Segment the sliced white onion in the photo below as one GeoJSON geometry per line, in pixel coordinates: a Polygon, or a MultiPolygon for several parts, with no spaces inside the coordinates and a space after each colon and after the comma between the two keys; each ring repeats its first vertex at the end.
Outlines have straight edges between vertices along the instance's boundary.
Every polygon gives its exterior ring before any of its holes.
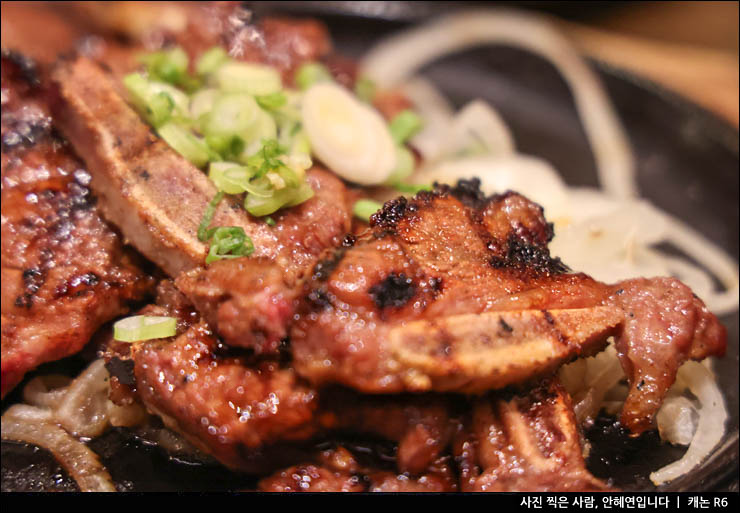
{"type": "Polygon", "coordinates": [[[400,88],[401,93],[412,102],[413,108],[423,121],[422,129],[410,139],[410,145],[418,151],[426,162],[436,159],[440,149],[440,144],[452,121],[454,114],[453,106],[447,100],[430,81],[421,77],[415,77],[404,83],[400,88]]]}
{"type": "Polygon", "coordinates": [[[677,445],[689,445],[695,433],[697,425],[697,420],[696,409],[692,401],[685,397],[680,396],[666,398],[656,416],[656,421],[661,439],[677,445]]]}
{"type": "Polygon", "coordinates": [[[714,313],[718,315],[728,314],[737,310],[740,296],[740,279],[738,275],[738,263],[721,248],[700,234],[684,222],[672,216],[668,216],[668,235],[667,240],[703,265],[718,278],[726,290],[722,292],[714,292],[710,297],[704,298],[709,309],[714,313]]]}
{"type": "Polygon", "coordinates": [[[547,162],[537,158],[518,154],[494,157],[490,156],[470,157],[442,162],[425,167],[412,177],[414,183],[431,183],[435,181],[442,183],[454,184],[460,179],[468,179],[476,177],[481,180],[481,189],[487,195],[504,192],[508,190],[525,191],[528,198],[543,206],[547,218],[553,220],[562,217],[568,210],[566,186],[556,171],[547,162]]]}
{"type": "Polygon", "coordinates": [[[462,108],[454,118],[443,138],[439,141],[440,153],[436,158],[453,157],[473,153],[484,153],[491,156],[510,155],[515,153],[513,138],[508,128],[498,113],[483,100],[478,99],[472,101],[462,108]]]}
{"type": "Polygon", "coordinates": [[[410,29],[384,40],[368,53],[361,64],[362,73],[382,87],[389,88],[397,85],[416,74],[421,68],[440,57],[468,48],[488,44],[508,44],[529,50],[547,59],[558,69],[569,86],[595,157],[600,183],[608,194],[623,198],[637,196],[637,189],[634,177],[634,161],[627,138],[600,82],[568,40],[562,36],[544,16],[510,10],[482,9],[461,12],[440,18],[420,27],[410,29]]]}
{"type": "Polygon", "coordinates": [[[679,373],[699,402],[700,406],[698,412],[699,418],[696,432],[687,451],[681,459],[666,466],[649,475],[654,484],[659,485],[672,480],[690,471],[702,462],[722,439],[725,431],[725,425],[728,415],[721,392],[711,372],[698,362],[688,361],[679,369],[679,373]]]}
{"type": "Polygon", "coordinates": [[[304,126],[315,155],[334,172],[346,180],[362,185],[377,185],[387,180],[396,166],[396,154],[395,145],[385,122],[378,112],[368,105],[360,101],[345,89],[334,83],[325,82],[313,85],[305,94],[301,113],[304,126]]]}
{"type": "Polygon", "coordinates": [[[61,402],[55,410],[55,419],[62,427],[75,436],[95,437],[103,433],[108,424],[108,398],[109,386],[108,381],[109,375],[102,359],[97,359],[89,367],[72,382],[61,402]]]}
{"type": "Polygon", "coordinates": [[[82,492],[116,492],[115,487],[109,474],[101,464],[96,454],[85,445],[73,437],[60,427],[44,419],[45,410],[25,405],[15,405],[10,408],[2,415],[2,439],[29,443],[49,450],[63,467],[77,483],[82,492]],[[40,410],[35,412],[31,410],[40,410]]]}
{"type": "Polygon", "coordinates": [[[23,398],[26,403],[35,406],[47,408],[55,408],[61,401],[67,391],[67,386],[72,382],[71,378],[61,375],[47,375],[45,376],[38,376],[29,381],[23,389],[23,398]]]}

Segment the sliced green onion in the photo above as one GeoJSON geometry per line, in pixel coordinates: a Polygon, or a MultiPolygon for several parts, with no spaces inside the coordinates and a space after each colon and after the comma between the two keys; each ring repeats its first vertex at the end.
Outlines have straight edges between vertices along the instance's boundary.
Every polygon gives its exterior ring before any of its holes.
{"type": "Polygon", "coordinates": [[[376,86],[374,82],[368,78],[361,75],[356,81],[354,89],[356,94],[359,99],[367,103],[372,103],[375,96],[376,90],[376,86]]]}
{"type": "Polygon", "coordinates": [[[271,227],[276,225],[276,222],[272,217],[268,216],[264,218],[266,224],[271,227]]]}
{"type": "Polygon", "coordinates": [[[177,319],[173,317],[155,316],[138,315],[119,320],[113,326],[115,340],[126,342],[132,342],[171,337],[176,334],[177,319]]]}
{"type": "Polygon", "coordinates": [[[222,158],[227,159],[236,159],[246,150],[246,145],[243,138],[237,135],[207,135],[205,141],[208,146],[222,158]]]}
{"type": "Polygon", "coordinates": [[[189,130],[174,123],[167,123],[157,129],[158,134],[164,139],[167,144],[197,167],[203,167],[212,157],[212,156],[205,142],[199,139],[189,130]]]}
{"type": "Polygon", "coordinates": [[[241,227],[219,227],[209,230],[208,234],[211,241],[208,255],[205,261],[207,265],[219,259],[236,258],[246,256],[250,256],[254,251],[254,246],[251,238],[247,236],[241,227]]]}
{"type": "Polygon", "coordinates": [[[261,64],[238,62],[228,62],[219,67],[214,73],[215,82],[219,88],[226,92],[243,93],[258,96],[263,96],[272,94],[278,92],[282,89],[282,81],[279,72],[274,68],[261,64]]]}
{"type": "Polygon", "coordinates": [[[292,140],[290,143],[290,155],[311,155],[311,145],[308,136],[304,130],[298,124],[298,131],[293,134],[292,140]]]}
{"type": "Polygon", "coordinates": [[[210,136],[242,136],[258,119],[259,114],[261,110],[254,99],[250,96],[245,94],[225,94],[216,99],[213,105],[213,109],[210,113],[204,127],[205,135],[210,136]]]}
{"type": "Polygon", "coordinates": [[[273,111],[282,108],[287,102],[287,97],[283,92],[279,91],[268,95],[264,95],[256,96],[255,99],[260,107],[264,109],[273,111]]]}
{"type": "Polygon", "coordinates": [[[313,197],[315,193],[311,186],[307,182],[303,182],[298,188],[294,190],[293,197],[285,205],[289,207],[296,206],[308,200],[313,197]]]}
{"type": "Polygon", "coordinates": [[[382,208],[382,204],[376,201],[367,199],[361,199],[354,204],[353,211],[354,216],[365,221],[369,221],[370,217],[375,213],[382,208]]]}
{"type": "Polygon", "coordinates": [[[146,65],[150,76],[154,77],[169,83],[176,84],[180,83],[187,73],[188,63],[188,57],[184,50],[178,46],[169,50],[165,50],[151,53],[140,57],[140,61],[146,65]]]}
{"type": "Polygon", "coordinates": [[[213,107],[217,99],[221,93],[216,89],[204,89],[195,93],[191,98],[189,104],[189,112],[192,119],[197,120],[202,116],[207,114],[213,110],[213,107]]]}
{"type": "Polygon", "coordinates": [[[391,121],[389,127],[392,137],[397,144],[402,144],[422,128],[422,120],[417,114],[410,110],[406,109],[395,116],[391,121]]]}
{"type": "Polygon", "coordinates": [[[129,93],[134,104],[150,124],[156,127],[166,122],[171,116],[175,106],[174,100],[170,95],[163,91],[161,91],[156,95],[152,89],[150,82],[144,77],[137,73],[132,73],[123,78],[123,82],[129,93]]]}
{"type": "Polygon", "coordinates": [[[429,184],[408,184],[399,182],[393,185],[394,188],[400,192],[407,194],[416,194],[421,191],[429,191],[433,190],[433,186],[429,184]]]}
{"type": "Polygon", "coordinates": [[[252,175],[247,168],[236,163],[230,162],[211,162],[209,169],[209,177],[219,190],[229,194],[240,194],[246,190],[242,183],[248,183],[249,179],[252,175]]]}
{"type": "Polygon", "coordinates": [[[245,162],[253,155],[261,150],[263,146],[263,141],[268,140],[276,140],[277,134],[277,127],[274,118],[260,108],[256,120],[244,134],[246,145],[240,156],[239,160],[245,162]]]}
{"type": "Polygon", "coordinates": [[[209,203],[205,211],[197,232],[198,240],[205,242],[210,238],[208,234],[208,227],[210,224],[215,213],[216,208],[224,196],[224,192],[219,191],[209,203]]]}
{"type": "Polygon", "coordinates": [[[407,147],[400,145],[396,147],[397,163],[396,167],[389,178],[387,179],[385,183],[390,186],[394,186],[412,174],[415,166],[415,159],[413,154],[407,147]]]}
{"type": "Polygon", "coordinates": [[[309,199],[314,195],[314,190],[305,182],[297,189],[287,187],[276,191],[269,197],[261,197],[251,194],[247,195],[244,205],[246,210],[255,217],[261,217],[272,214],[281,208],[286,207],[295,206],[309,199]]]}
{"type": "Polygon", "coordinates": [[[212,74],[221,66],[230,60],[225,50],[220,47],[213,47],[202,54],[198,60],[196,66],[196,73],[200,76],[204,76],[212,74]]]}
{"type": "Polygon", "coordinates": [[[310,62],[302,65],[297,71],[294,79],[296,84],[301,90],[305,90],[319,82],[332,81],[333,77],[329,71],[324,65],[317,62],[310,62]]]}

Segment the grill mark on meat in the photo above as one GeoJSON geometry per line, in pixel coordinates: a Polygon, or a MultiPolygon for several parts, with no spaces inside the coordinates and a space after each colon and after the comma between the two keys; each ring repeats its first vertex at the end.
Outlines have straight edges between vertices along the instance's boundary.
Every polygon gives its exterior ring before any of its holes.
{"type": "Polygon", "coordinates": [[[1,51],[2,59],[16,66],[19,71],[19,75],[23,81],[32,87],[36,88],[41,85],[41,82],[38,67],[35,61],[16,50],[3,47],[1,51]]]}
{"type": "Polygon", "coordinates": [[[116,378],[121,384],[130,386],[135,385],[136,381],[134,374],[134,361],[130,359],[123,359],[116,357],[114,357],[105,363],[105,367],[109,372],[111,376],[116,378]]]}
{"type": "Polygon", "coordinates": [[[387,278],[371,287],[369,291],[376,305],[379,309],[392,308],[400,308],[410,301],[416,293],[416,289],[411,278],[402,273],[391,273],[387,278]]]}
{"type": "Polygon", "coordinates": [[[510,233],[506,245],[505,256],[500,256],[496,255],[491,257],[490,264],[494,269],[500,269],[502,268],[515,269],[529,273],[551,275],[561,274],[569,271],[569,268],[558,258],[551,258],[548,248],[544,248],[524,242],[521,237],[514,233],[510,233]]]}
{"type": "MultiPolygon", "coordinates": [[[[327,280],[332,272],[340,262],[344,255],[348,246],[343,243],[342,247],[335,249],[328,250],[329,256],[321,259],[317,263],[314,267],[311,278],[315,282],[323,282],[327,280]]],[[[353,240],[349,247],[354,244],[353,240]]],[[[351,236],[346,236],[345,240],[351,236]]]]}

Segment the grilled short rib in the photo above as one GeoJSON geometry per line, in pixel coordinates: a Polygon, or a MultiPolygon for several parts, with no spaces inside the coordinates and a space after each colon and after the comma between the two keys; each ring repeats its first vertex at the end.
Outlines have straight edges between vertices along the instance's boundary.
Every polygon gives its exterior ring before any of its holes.
{"type": "Polygon", "coordinates": [[[582,492],[610,491],[610,487],[589,473],[582,455],[579,431],[569,396],[557,381],[553,379],[545,381],[527,392],[509,396],[492,394],[477,399],[466,417],[455,441],[453,451],[459,466],[461,492],[555,491],[582,492]]]}
{"type": "Polygon", "coordinates": [[[350,228],[350,206],[344,185],[332,174],[316,167],[308,172],[308,180],[315,193],[314,197],[296,207],[275,215],[276,226],[272,227],[246,213],[234,199],[224,199],[215,212],[212,226],[240,226],[254,243],[255,251],[250,259],[218,263],[204,270],[207,245],[197,238],[197,231],[203,215],[217,191],[206,175],[158,139],[118,93],[114,79],[88,58],[80,58],[59,65],[53,74],[58,89],[55,113],[65,134],[85,160],[92,174],[91,186],[101,198],[101,208],[105,216],[120,228],[134,246],[177,281],[178,286],[201,311],[214,328],[232,345],[251,347],[260,352],[275,352],[285,336],[292,313],[290,305],[299,290],[296,285],[304,274],[309,274],[321,251],[339,243],[350,228]]]}
{"type": "Polygon", "coordinates": [[[153,280],[141,270],[133,253],[123,247],[121,237],[99,216],[89,186],[90,176],[67,142],[57,134],[42,92],[42,78],[33,61],[13,51],[3,50],[2,63],[2,396],[19,382],[25,373],[42,363],[59,359],[79,351],[96,329],[109,320],[127,311],[129,302],[143,299],[153,286],[153,280]]]}
{"type": "Polygon", "coordinates": [[[460,182],[456,187],[439,186],[410,200],[403,197],[387,203],[371,220],[371,228],[350,248],[333,249],[317,266],[307,286],[300,316],[290,332],[295,369],[314,384],[341,383],[370,394],[433,390],[475,393],[521,383],[549,372],[571,359],[599,351],[611,335],[616,336],[620,357],[632,387],[621,420],[636,434],[650,427],[652,419],[683,360],[724,354],[727,332],[690,289],[673,278],[636,279],[609,286],[582,274],[573,274],[557,259],[552,258],[547,247],[553,228],[545,221],[542,208],[514,192],[484,198],[476,180],[460,182]]]}

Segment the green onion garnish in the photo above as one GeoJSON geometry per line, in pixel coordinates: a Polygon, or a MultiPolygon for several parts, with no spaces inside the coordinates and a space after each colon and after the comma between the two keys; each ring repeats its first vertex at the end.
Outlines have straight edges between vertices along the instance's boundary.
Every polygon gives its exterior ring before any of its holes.
{"type": "Polygon", "coordinates": [[[115,340],[126,342],[133,342],[170,337],[175,335],[177,322],[176,318],[172,317],[154,316],[139,315],[122,319],[113,324],[113,335],[115,340]]]}
{"type": "Polygon", "coordinates": [[[250,256],[254,251],[254,247],[251,238],[247,236],[241,227],[219,227],[207,231],[208,235],[211,240],[211,244],[205,262],[209,264],[220,259],[237,258],[245,256],[250,256]]]}
{"type": "Polygon", "coordinates": [[[276,222],[272,217],[268,216],[264,218],[266,224],[271,227],[276,225],[276,222]]]}
{"type": "Polygon", "coordinates": [[[202,54],[196,64],[196,73],[200,76],[205,76],[214,73],[218,68],[229,60],[228,53],[220,47],[213,47],[202,54]]]}
{"type": "Polygon", "coordinates": [[[389,178],[387,179],[385,183],[390,186],[394,186],[412,174],[415,166],[415,159],[412,152],[402,144],[396,147],[397,163],[396,167],[389,178]]]}
{"type": "Polygon", "coordinates": [[[224,192],[219,191],[209,203],[205,211],[197,232],[198,239],[203,242],[207,241],[210,238],[208,234],[208,227],[210,224],[215,213],[216,208],[224,196],[224,192]]]}
{"type": "Polygon", "coordinates": [[[287,102],[287,98],[284,93],[279,91],[268,95],[256,96],[255,99],[260,107],[267,110],[276,110],[284,106],[287,102]]]}
{"type": "Polygon", "coordinates": [[[296,85],[302,90],[306,90],[317,82],[332,81],[333,77],[329,71],[324,65],[317,62],[310,62],[302,65],[297,71],[294,78],[296,85]]]}
{"type": "Polygon", "coordinates": [[[188,129],[173,123],[167,123],[157,129],[158,134],[177,152],[198,167],[204,166],[212,156],[206,143],[198,138],[188,129]]]}
{"type": "MultiPolygon", "coordinates": [[[[199,168],[206,169],[218,192],[207,205],[197,232],[198,239],[209,244],[207,263],[223,258],[233,258],[250,254],[254,250],[251,239],[239,227],[221,227],[209,228],[218,205],[226,194],[241,195],[244,208],[254,216],[263,217],[282,209],[300,204],[313,196],[314,192],[306,180],[306,170],[312,165],[310,140],[302,125],[302,93],[297,90],[283,88],[281,74],[276,68],[262,64],[235,61],[222,49],[217,47],[204,52],[195,64],[195,74],[191,74],[187,53],[179,47],[148,54],[142,58],[147,68],[147,74],[132,73],[123,79],[134,105],[167,144],[199,168]]],[[[295,81],[302,87],[307,87],[319,81],[332,79],[328,69],[320,63],[308,63],[299,70],[295,81]]],[[[369,95],[371,83],[365,80],[359,87],[369,95]]],[[[276,225],[273,218],[264,220],[270,226],[276,225]]]]}
{"type": "Polygon", "coordinates": [[[375,96],[376,90],[376,86],[374,82],[366,77],[360,76],[356,81],[354,89],[357,96],[361,100],[367,103],[372,103],[375,96]]]}
{"type": "Polygon", "coordinates": [[[368,199],[361,199],[354,204],[353,211],[354,216],[367,222],[373,214],[382,208],[382,204],[376,201],[368,199]]]}
{"type": "Polygon", "coordinates": [[[429,184],[408,184],[399,182],[393,185],[394,188],[400,192],[407,194],[416,194],[421,191],[429,191],[433,190],[433,186],[429,184]]]}
{"type": "Polygon", "coordinates": [[[411,110],[406,109],[395,116],[390,122],[389,129],[394,140],[398,144],[402,144],[422,128],[422,123],[421,118],[411,110]]]}
{"type": "Polygon", "coordinates": [[[174,84],[178,84],[187,73],[188,63],[188,57],[182,48],[176,47],[171,49],[150,53],[140,57],[140,61],[146,65],[150,77],[170,83],[174,84]]]}
{"type": "Polygon", "coordinates": [[[282,81],[280,73],[274,68],[262,64],[239,62],[227,62],[219,67],[213,74],[215,82],[221,90],[228,92],[243,93],[258,96],[268,95],[278,92],[282,89],[282,81]]]}

